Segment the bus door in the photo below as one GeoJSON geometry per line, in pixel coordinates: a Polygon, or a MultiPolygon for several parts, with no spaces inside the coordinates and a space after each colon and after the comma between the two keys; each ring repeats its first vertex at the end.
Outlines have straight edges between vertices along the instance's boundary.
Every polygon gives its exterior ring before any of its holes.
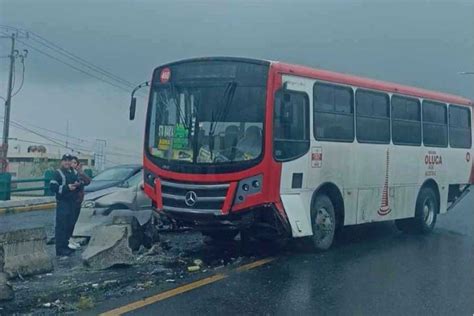
{"type": "Polygon", "coordinates": [[[294,238],[312,234],[309,205],[311,198],[308,188],[308,168],[310,161],[309,153],[310,147],[310,131],[311,119],[310,115],[312,87],[312,82],[308,79],[284,75],[282,79],[283,87],[277,91],[275,97],[273,134],[274,140],[274,159],[282,164],[281,183],[280,191],[282,201],[290,221],[294,238]]]}

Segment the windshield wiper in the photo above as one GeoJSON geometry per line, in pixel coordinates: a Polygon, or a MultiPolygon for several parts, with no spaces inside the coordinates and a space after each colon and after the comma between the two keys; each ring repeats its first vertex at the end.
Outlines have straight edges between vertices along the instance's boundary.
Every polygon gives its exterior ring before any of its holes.
{"type": "Polygon", "coordinates": [[[216,128],[219,122],[223,120],[227,115],[229,108],[234,96],[237,84],[235,81],[232,81],[227,84],[222,101],[221,102],[222,105],[216,118],[214,118],[214,113],[212,113],[211,118],[211,122],[209,136],[210,137],[209,142],[209,146],[211,157],[211,161],[213,157],[214,145],[214,136],[216,128]]]}

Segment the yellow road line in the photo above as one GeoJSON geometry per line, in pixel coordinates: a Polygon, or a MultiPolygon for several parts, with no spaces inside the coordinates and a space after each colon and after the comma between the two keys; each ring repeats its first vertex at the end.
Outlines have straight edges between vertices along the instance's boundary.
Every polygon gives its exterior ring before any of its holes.
{"type": "Polygon", "coordinates": [[[221,274],[216,274],[216,275],[194,282],[185,285],[141,300],[129,304],[112,310],[101,314],[103,316],[122,315],[129,312],[160,301],[192,290],[223,279],[227,277],[227,275],[221,274]]]}
{"type": "MultiPolygon", "coordinates": [[[[106,312],[99,315],[103,316],[122,315],[129,312],[142,308],[146,306],[178,295],[204,286],[227,278],[230,274],[217,274],[182,286],[181,286],[152,296],[106,312]]],[[[265,258],[242,266],[236,269],[237,272],[247,271],[252,269],[266,264],[276,259],[274,258],[265,258]]]]}
{"type": "Polygon", "coordinates": [[[33,211],[41,210],[54,209],[56,206],[56,202],[51,202],[53,203],[40,204],[36,205],[24,206],[13,207],[7,208],[1,208],[0,211],[0,215],[4,214],[17,213],[33,211]]]}
{"type": "Polygon", "coordinates": [[[275,260],[275,258],[266,258],[264,259],[258,260],[254,262],[241,266],[235,270],[238,272],[241,272],[250,270],[257,267],[264,265],[275,260]]]}

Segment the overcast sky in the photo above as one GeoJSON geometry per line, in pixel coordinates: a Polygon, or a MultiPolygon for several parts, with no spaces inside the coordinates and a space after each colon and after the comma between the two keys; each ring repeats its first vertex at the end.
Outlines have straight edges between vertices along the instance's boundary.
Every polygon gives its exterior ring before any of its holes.
{"type": "MultiPolygon", "coordinates": [[[[0,24],[23,28],[34,32],[81,57],[134,83],[139,83],[150,78],[152,69],[160,64],[179,59],[198,56],[221,55],[243,56],[285,61],[453,93],[474,99],[474,76],[459,76],[458,71],[474,71],[474,0],[429,1],[425,0],[390,1],[386,0],[358,1],[329,0],[325,1],[226,1],[222,0],[208,1],[130,1],[104,0],[84,1],[48,0],[0,0],[0,24]]],[[[12,119],[23,124],[33,124],[66,133],[68,120],[70,135],[92,141],[99,138],[108,140],[108,150],[115,152],[121,149],[128,154],[140,157],[144,126],[145,99],[139,105],[138,120],[128,122],[129,93],[84,75],[30,49],[30,53],[26,61],[26,76],[23,90],[13,99],[12,119]]],[[[0,95],[4,97],[7,83],[8,58],[0,58],[0,95]]],[[[13,128],[10,137],[25,138],[49,142],[13,128]]],[[[0,39],[0,56],[8,55],[9,41],[0,39]]],[[[108,159],[115,162],[124,162],[137,159],[109,154],[108,159]]],[[[21,66],[17,64],[17,83],[21,78],[21,66]]],[[[30,39],[25,42],[43,49],[30,39]]],[[[92,148],[92,142],[81,145],[92,148]]],[[[27,48],[19,43],[18,48],[27,48]]]]}

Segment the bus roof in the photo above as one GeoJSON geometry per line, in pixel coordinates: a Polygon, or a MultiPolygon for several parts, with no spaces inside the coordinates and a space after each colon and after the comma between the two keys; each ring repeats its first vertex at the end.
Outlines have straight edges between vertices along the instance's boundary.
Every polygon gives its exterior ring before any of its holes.
{"type": "Polygon", "coordinates": [[[344,74],[330,71],[279,62],[271,62],[272,67],[277,71],[283,73],[302,76],[321,80],[331,82],[355,86],[363,88],[377,90],[433,100],[449,103],[473,106],[473,102],[470,100],[459,96],[413,87],[370,79],[357,76],[344,74]]]}

